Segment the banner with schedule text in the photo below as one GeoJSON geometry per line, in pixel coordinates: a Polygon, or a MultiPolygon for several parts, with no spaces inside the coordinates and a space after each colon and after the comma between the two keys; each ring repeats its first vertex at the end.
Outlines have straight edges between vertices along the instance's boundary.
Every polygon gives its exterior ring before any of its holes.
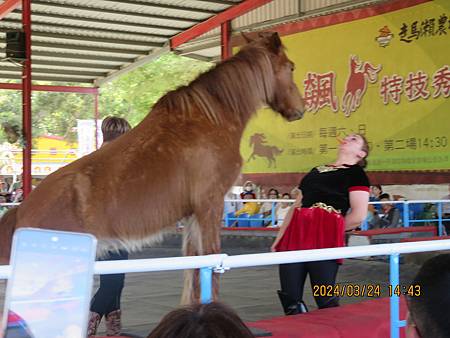
{"type": "Polygon", "coordinates": [[[245,131],[241,144],[241,153],[244,159],[243,173],[273,173],[306,172],[316,165],[332,162],[336,158],[338,144],[337,139],[355,132],[364,134],[371,144],[368,171],[441,170],[450,170],[450,1],[432,1],[348,22],[334,24],[298,33],[282,36],[289,57],[296,65],[294,77],[305,99],[307,110],[303,119],[290,123],[267,109],[261,110],[251,121],[245,131]]]}

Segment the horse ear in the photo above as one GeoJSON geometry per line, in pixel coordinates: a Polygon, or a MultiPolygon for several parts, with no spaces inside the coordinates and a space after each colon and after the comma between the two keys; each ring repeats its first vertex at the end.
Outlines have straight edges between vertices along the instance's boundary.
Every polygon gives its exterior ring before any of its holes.
{"type": "Polygon", "coordinates": [[[269,38],[269,47],[273,52],[277,53],[279,52],[281,47],[282,47],[282,43],[280,38],[277,32],[275,32],[271,34],[269,38]]]}
{"type": "Polygon", "coordinates": [[[243,37],[246,42],[246,43],[250,43],[254,41],[254,39],[253,39],[247,34],[243,32],[241,32],[242,37],[243,37]]]}

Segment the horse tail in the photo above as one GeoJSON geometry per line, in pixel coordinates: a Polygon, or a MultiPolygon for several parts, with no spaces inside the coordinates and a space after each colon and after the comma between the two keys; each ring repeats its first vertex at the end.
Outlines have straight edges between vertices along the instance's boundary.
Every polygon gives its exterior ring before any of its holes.
{"type": "MultiPolygon", "coordinates": [[[[199,224],[195,216],[191,216],[184,221],[183,244],[183,252],[184,256],[194,256],[203,254],[202,235],[199,224]]],[[[185,305],[200,302],[199,283],[199,275],[198,270],[189,269],[184,271],[184,286],[181,300],[181,304],[185,305]]]]}
{"type": "Polygon", "coordinates": [[[11,249],[12,239],[15,228],[16,222],[16,217],[18,208],[16,206],[15,208],[9,209],[3,216],[0,220],[0,264],[9,264],[10,253],[11,249]]]}

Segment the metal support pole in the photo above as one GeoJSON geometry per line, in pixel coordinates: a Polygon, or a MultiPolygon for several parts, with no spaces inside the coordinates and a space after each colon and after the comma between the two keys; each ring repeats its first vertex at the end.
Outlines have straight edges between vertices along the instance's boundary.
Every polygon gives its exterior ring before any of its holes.
{"type": "Polygon", "coordinates": [[[94,113],[95,131],[95,148],[96,150],[99,148],[98,131],[99,108],[98,110],[99,103],[99,92],[97,91],[94,95],[94,113]]]}
{"type": "Polygon", "coordinates": [[[225,60],[231,56],[231,47],[230,43],[231,31],[231,23],[229,20],[224,22],[221,25],[221,61],[225,60]]]}
{"type": "Polygon", "coordinates": [[[443,235],[443,220],[442,222],[443,217],[442,204],[441,202],[440,202],[436,204],[438,204],[438,235],[441,236],[443,235]]]}
{"type": "Polygon", "coordinates": [[[400,321],[399,317],[400,315],[400,297],[395,293],[402,290],[397,288],[400,287],[399,278],[399,254],[395,253],[390,255],[390,286],[391,290],[390,301],[390,326],[391,338],[400,338],[400,327],[404,327],[406,324],[405,320],[400,321]]]}
{"type": "Polygon", "coordinates": [[[408,227],[410,226],[409,217],[409,203],[407,202],[404,203],[403,214],[403,223],[404,227],[408,227]]]}
{"type": "Polygon", "coordinates": [[[22,93],[23,115],[22,126],[23,148],[23,168],[22,172],[23,194],[25,199],[30,193],[32,188],[31,165],[32,134],[31,97],[32,83],[31,60],[31,0],[22,0],[22,20],[23,30],[25,34],[25,44],[26,58],[24,62],[22,77],[22,93]]]}
{"type": "Polygon", "coordinates": [[[206,303],[210,303],[212,300],[212,275],[213,271],[211,267],[207,267],[205,268],[201,268],[200,271],[200,292],[201,290],[200,299],[201,303],[205,304],[206,303]]]}

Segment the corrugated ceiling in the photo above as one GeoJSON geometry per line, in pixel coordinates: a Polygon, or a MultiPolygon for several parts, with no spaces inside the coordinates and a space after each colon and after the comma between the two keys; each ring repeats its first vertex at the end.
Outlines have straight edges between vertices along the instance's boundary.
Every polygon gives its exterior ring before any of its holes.
{"type": "MultiPolygon", "coordinates": [[[[134,65],[140,65],[168,51],[168,43],[170,38],[199,23],[243,1],[240,0],[40,0],[32,0],[32,59],[33,81],[56,81],[99,85],[134,65]]],[[[285,21],[299,20],[310,10],[333,8],[337,6],[360,5],[366,1],[322,0],[318,1],[304,0],[275,0],[268,4],[241,16],[232,21],[233,32],[249,29],[259,29],[285,21]]],[[[177,48],[174,52],[208,61],[217,61],[220,57],[220,29],[216,28],[194,40],[177,48]]],[[[16,9],[0,21],[0,55],[5,56],[6,43],[5,38],[7,31],[13,31],[22,29],[21,9],[16,9]]],[[[0,80],[21,78],[21,66],[3,59],[0,63],[0,80]]]]}

